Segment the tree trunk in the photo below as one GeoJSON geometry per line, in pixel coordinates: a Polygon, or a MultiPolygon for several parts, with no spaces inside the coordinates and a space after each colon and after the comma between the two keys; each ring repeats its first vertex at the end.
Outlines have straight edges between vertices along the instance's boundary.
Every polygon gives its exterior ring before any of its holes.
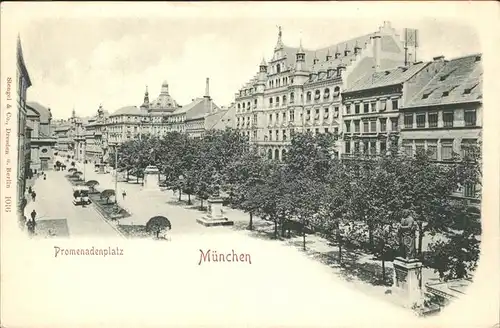
{"type": "Polygon", "coordinates": [[[188,205],[189,205],[193,204],[191,202],[190,194],[188,194],[188,205]]]}
{"type": "Polygon", "coordinates": [[[253,230],[253,215],[251,211],[249,214],[250,218],[249,223],[249,230],[253,230]]]}
{"type": "Polygon", "coordinates": [[[373,226],[370,222],[368,225],[368,232],[369,244],[370,250],[373,250],[374,239],[373,232],[373,226]]]}
{"type": "Polygon", "coordinates": [[[181,201],[182,191],[180,187],[179,189],[179,199],[177,200],[181,201]]]}
{"type": "Polygon", "coordinates": [[[200,204],[201,208],[199,209],[203,210],[203,198],[199,199],[201,200],[201,206],[200,204]]]}
{"type": "Polygon", "coordinates": [[[306,228],[305,219],[302,219],[302,227],[303,243],[303,250],[306,251],[306,230],[305,232],[306,228]]]}
{"type": "Polygon", "coordinates": [[[277,220],[278,222],[277,218],[274,218],[274,238],[277,239],[278,235],[278,229],[277,224],[278,224],[277,220]]]}
{"type": "Polygon", "coordinates": [[[385,285],[385,260],[383,254],[382,257],[382,284],[385,285]]]}
{"type": "Polygon", "coordinates": [[[281,237],[285,238],[283,237],[285,237],[286,229],[286,224],[287,220],[286,219],[282,219],[281,224],[281,237]]]}
{"type": "Polygon", "coordinates": [[[156,238],[159,239],[159,235],[160,231],[158,229],[156,233],[156,238]]]}

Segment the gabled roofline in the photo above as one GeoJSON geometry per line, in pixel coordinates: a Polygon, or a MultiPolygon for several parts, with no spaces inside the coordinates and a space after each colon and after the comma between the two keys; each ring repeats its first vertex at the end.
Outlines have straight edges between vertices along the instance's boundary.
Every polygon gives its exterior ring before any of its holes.
{"type": "MultiPolygon", "coordinates": [[[[366,89],[361,89],[350,91],[343,91],[342,94],[347,94],[359,92],[363,91],[372,90],[394,86],[402,85],[406,82],[431,64],[431,62],[426,62],[420,69],[416,70],[413,74],[409,76],[403,81],[398,83],[394,83],[381,86],[365,88],[366,89]]],[[[364,76],[353,83],[355,83],[360,80],[366,77],[364,76]]],[[[401,69],[399,68],[395,68],[397,69],[392,69],[394,70],[401,69]]],[[[377,72],[374,72],[370,74],[372,75],[377,72]]],[[[388,71],[390,70],[386,70],[384,71],[388,71]]]]}

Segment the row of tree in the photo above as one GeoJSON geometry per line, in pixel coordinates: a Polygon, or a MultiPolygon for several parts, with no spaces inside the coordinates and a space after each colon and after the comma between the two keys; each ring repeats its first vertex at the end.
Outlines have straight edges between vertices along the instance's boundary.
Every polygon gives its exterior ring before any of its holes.
{"type": "Polygon", "coordinates": [[[193,139],[182,133],[170,133],[161,138],[146,137],[124,143],[118,151],[118,169],[139,176],[147,165],[156,165],[165,176],[167,185],[188,195],[189,203],[191,195],[196,195],[202,202],[220,190],[226,192],[231,205],[249,213],[249,229],[253,228],[254,215],[274,222],[274,237],[290,235],[291,230],[300,230],[305,248],[307,231],[318,231],[330,238],[339,246],[339,263],[344,249],[355,247],[374,254],[381,260],[384,270],[384,261],[393,258],[398,253],[397,226],[403,216],[403,210],[411,213],[418,225],[417,255],[428,265],[436,269],[444,279],[465,277],[474,269],[479,253],[480,215],[462,200],[450,197],[459,187],[481,184],[480,147],[468,150],[466,158],[456,156],[454,161],[445,164],[433,162],[423,151],[411,157],[394,152],[384,156],[374,157],[359,156],[356,160],[339,160],[333,150],[336,137],[330,134],[313,135],[309,133],[294,134],[285,157],[282,161],[273,161],[266,158],[236,131],[228,129],[224,131],[211,131],[201,139],[193,139]],[[440,241],[430,244],[427,253],[423,251],[424,237],[440,235],[440,241]]]}

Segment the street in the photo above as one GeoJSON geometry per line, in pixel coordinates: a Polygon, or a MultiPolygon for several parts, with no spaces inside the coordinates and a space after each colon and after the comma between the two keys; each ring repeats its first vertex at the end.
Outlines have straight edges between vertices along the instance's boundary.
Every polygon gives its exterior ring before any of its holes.
{"type": "Polygon", "coordinates": [[[35,203],[30,200],[25,210],[25,214],[28,219],[31,218],[30,214],[34,208],[37,214],[36,218],[37,226],[37,234],[41,235],[48,234],[54,234],[58,236],[85,236],[83,237],[98,236],[115,237],[119,236],[115,229],[108,224],[96,211],[92,206],[83,207],[72,205],[73,197],[72,186],[65,177],[68,171],[46,171],[47,180],[42,177],[37,178],[33,188],[37,195],[35,203]]]}
{"type": "MultiPolygon", "coordinates": [[[[202,216],[204,213],[194,208],[186,207],[173,204],[179,195],[174,196],[172,191],[153,191],[143,190],[142,186],[134,181],[127,182],[118,182],[118,204],[132,215],[126,218],[121,219],[119,223],[123,225],[145,225],[148,220],[154,216],[161,215],[167,217],[170,221],[172,225],[172,229],[168,234],[184,234],[188,233],[207,234],[215,233],[228,230],[228,227],[213,227],[207,228],[197,223],[196,219],[202,216]],[[126,192],[125,200],[122,196],[122,191],[126,192]]],[[[115,189],[115,178],[111,173],[103,174],[95,172],[93,163],[85,164],[85,181],[96,180],[100,184],[95,188],[101,191],[105,189],[115,189]]],[[[248,221],[248,215],[233,210],[227,209],[227,215],[234,221],[248,221]]],[[[84,172],[83,163],[76,162],[76,167],[79,171],[84,172]]],[[[187,200],[187,195],[183,195],[182,198],[187,200]]],[[[193,201],[195,197],[191,197],[193,201]]]]}

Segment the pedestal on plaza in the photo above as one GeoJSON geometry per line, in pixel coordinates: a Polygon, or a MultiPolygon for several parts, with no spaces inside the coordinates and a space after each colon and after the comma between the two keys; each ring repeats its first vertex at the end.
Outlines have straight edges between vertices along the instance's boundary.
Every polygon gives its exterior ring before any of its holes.
{"type": "Polygon", "coordinates": [[[159,171],[157,167],[155,166],[147,166],[145,170],[144,171],[144,183],[143,190],[159,190],[159,171]]]}
{"type": "Polygon", "coordinates": [[[200,218],[197,219],[197,222],[205,226],[227,226],[234,225],[233,221],[228,220],[228,218],[224,216],[223,211],[223,199],[219,198],[210,198],[208,201],[208,209],[207,213],[200,218]]]}
{"type": "Polygon", "coordinates": [[[393,292],[401,297],[405,305],[410,308],[416,305],[421,305],[423,302],[423,294],[420,285],[420,281],[422,274],[422,263],[416,259],[406,259],[398,256],[393,263],[394,268],[393,283],[393,292]]]}
{"type": "Polygon", "coordinates": [[[105,168],[104,164],[100,164],[98,169],[98,173],[100,174],[104,174],[105,172],[105,168]]]}

